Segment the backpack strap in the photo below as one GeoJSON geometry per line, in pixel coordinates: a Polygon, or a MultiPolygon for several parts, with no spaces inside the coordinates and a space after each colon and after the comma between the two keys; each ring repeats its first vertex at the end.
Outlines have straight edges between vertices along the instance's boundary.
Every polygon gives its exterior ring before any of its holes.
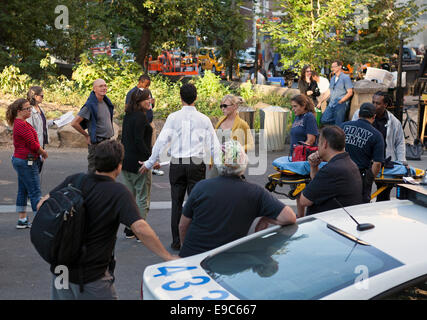
{"type": "Polygon", "coordinates": [[[87,177],[87,174],[83,173],[80,173],[70,184],[77,189],[80,189],[78,190],[83,191],[83,186],[85,181],[87,177]]]}
{"type": "MultiPolygon", "coordinates": [[[[87,252],[85,243],[83,243],[82,249],[82,253],[80,257],[78,274],[79,280],[79,288],[81,294],[84,290],[83,278],[84,274],[83,262],[86,257],[87,252]]],[[[79,190],[82,194],[83,198],[84,198],[83,186],[86,181],[87,177],[87,174],[83,173],[81,173],[69,184],[73,187],[79,190]]],[[[84,233],[86,237],[87,231],[87,226],[88,222],[86,221],[88,220],[87,215],[87,213],[85,218],[86,220],[84,233]]]]}

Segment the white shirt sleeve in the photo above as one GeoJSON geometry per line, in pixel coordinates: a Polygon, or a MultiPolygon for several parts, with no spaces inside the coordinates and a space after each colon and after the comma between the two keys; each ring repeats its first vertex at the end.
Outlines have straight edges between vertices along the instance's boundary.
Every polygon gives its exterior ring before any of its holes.
{"type": "Polygon", "coordinates": [[[151,169],[156,161],[158,161],[159,158],[161,153],[164,149],[165,147],[171,139],[173,130],[172,129],[172,123],[171,116],[169,116],[166,120],[166,121],[152,149],[152,153],[150,157],[147,161],[144,162],[144,166],[148,169],[151,169]]]}

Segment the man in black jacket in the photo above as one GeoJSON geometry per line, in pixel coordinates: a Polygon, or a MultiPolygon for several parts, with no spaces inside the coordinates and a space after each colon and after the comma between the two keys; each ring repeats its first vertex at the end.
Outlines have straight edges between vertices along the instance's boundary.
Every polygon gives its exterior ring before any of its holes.
{"type": "MultiPolygon", "coordinates": [[[[120,223],[129,226],[146,247],[166,261],[178,258],[177,256],[172,256],[164,247],[153,230],[145,220],[141,218],[133,196],[124,185],[115,181],[121,171],[124,152],[122,144],[114,139],[98,144],[95,149],[95,173],[89,174],[83,183],[82,188],[88,222],[86,237],[86,257],[83,261],[83,293],[79,289],[79,269],[71,267],[67,269],[69,277],[69,283],[63,283],[59,287],[56,279],[59,275],[53,269],[52,292],[52,300],[70,300],[117,299],[117,294],[114,287],[114,276],[113,276],[115,261],[113,254],[116,240],[116,236],[120,223]]],[[[75,179],[76,175],[72,175],[50,192],[52,193],[66,186],[75,179]]],[[[50,196],[46,195],[39,203],[38,208],[50,196]]]]}

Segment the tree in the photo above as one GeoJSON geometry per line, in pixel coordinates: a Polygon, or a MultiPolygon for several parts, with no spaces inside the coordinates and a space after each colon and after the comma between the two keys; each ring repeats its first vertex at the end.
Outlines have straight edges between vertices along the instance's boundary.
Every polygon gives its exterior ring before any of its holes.
{"type": "Polygon", "coordinates": [[[419,26],[417,20],[422,15],[426,12],[427,5],[418,6],[415,0],[409,0],[404,2],[400,2],[393,0],[379,0],[369,6],[369,23],[366,29],[359,31],[358,38],[352,45],[353,50],[360,56],[371,57],[372,60],[382,61],[385,56],[389,56],[395,54],[398,50],[401,36],[405,42],[410,41],[412,36],[423,30],[427,26],[419,26]]]}
{"type": "Polygon", "coordinates": [[[53,56],[72,62],[75,62],[81,53],[100,40],[93,35],[105,36],[107,30],[104,26],[104,13],[102,1],[58,0],[34,0],[30,2],[25,0],[9,0],[0,2],[0,18],[2,29],[0,36],[0,67],[9,64],[22,64],[27,66],[29,70],[25,70],[36,76],[39,70],[39,60],[46,56],[46,50],[53,56]],[[60,5],[67,9],[67,17],[68,25],[64,26],[63,20],[58,24],[58,16],[62,14],[54,11],[60,5]]]}
{"type": "Polygon", "coordinates": [[[278,52],[282,54],[282,62],[285,68],[292,66],[299,68],[308,63],[319,68],[326,66],[334,59],[340,59],[347,63],[370,62],[383,59],[385,55],[394,53],[398,47],[399,34],[404,34],[406,39],[420,31],[416,26],[416,19],[425,12],[425,9],[418,7],[415,0],[401,1],[391,0],[280,0],[280,10],[285,14],[280,23],[268,22],[261,27],[262,31],[269,33],[278,52]]]}
{"type": "Polygon", "coordinates": [[[292,66],[297,68],[301,67],[305,64],[310,64],[319,68],[325,65],[325,60],[330,60],[336,58],[341,58],[345,55],[344,51],[348,49],[344,41],[346,33],[354,28],[354,24],[353,15],[356,9],[367,2],[362,0],[355,4],[353,0],[280,0],[280,10],[285,13],[280,22],[267,21],[261,26],[261,30],[270,34],[275,47],[278,52],[282,54],[282,61],[284,68],[288,68],[292,66]]]}
{"type": "Polygon", "coordinates": [[[113,28],[113,32],[121,35],[128,39],[130,47],[136,54],[136,60],[139,64],[144,65],[144,61],[146,56],[151,53],[159,53],[161,49],[186,48],[189,35],[195,35],[198,26],[208,17],[212,14],[212,10],[213,2],[209,1],[189,0],[165,0],[159,1],[119,0],[110,2],[110,12],[115,15],[111,18],[115,20],[113,28]]]}
{"type": "Polygon", "coordinates": [[[246,39],[248,35],[248,30],[246,22],[249,18],[240,14],[239,7],[246,2],[243,1],[229,0],[224,0],[220,1],[212,1],[211,14],[205,18],[198,28],[199,32],[203,36],[205,45],[206,44],[220,43],[220,54],[227,69],[229,79],[232,79],[233,68],[238,63],[236,55],[237,51],[243,48],[246,39]]]}

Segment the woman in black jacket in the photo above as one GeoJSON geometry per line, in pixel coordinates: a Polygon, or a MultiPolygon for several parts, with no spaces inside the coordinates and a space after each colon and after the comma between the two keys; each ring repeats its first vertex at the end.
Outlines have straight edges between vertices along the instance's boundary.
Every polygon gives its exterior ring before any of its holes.
{"type": "MultiPolygon", "coordinates": [[[[133,194],[143,219],[146,219],[149,210],[151,189],[152,174],[150,170],[143,174],[137,173],[140,166],[138,162],[147,160],[151,154],[151,150],[152,128],[147,119],[146,112],[151,109],[151,95],[149,89],[138,89],[132,94],[130,102],[126,107],[122,128],[122,136],[121,140],[124,146],[125,152],[122,168],[122,174],[124,179],[124,183],[133,194]]],[[[135,237],[131,230],[126,227],[125,232],[127,238],[131,238],[135,237]]]]}
{"type": "Polygon", "coordinates": [[[320,96],[320,91],[318,87],[317,82],[313,79],[312,74],[312,69],[310,65],[305,65],[302,69],[300,78],[298,82],[298,90],[299,88],[301,94],[304,94],[311,98],[315,106],[317,105],[317,97],[320,96]]]}

